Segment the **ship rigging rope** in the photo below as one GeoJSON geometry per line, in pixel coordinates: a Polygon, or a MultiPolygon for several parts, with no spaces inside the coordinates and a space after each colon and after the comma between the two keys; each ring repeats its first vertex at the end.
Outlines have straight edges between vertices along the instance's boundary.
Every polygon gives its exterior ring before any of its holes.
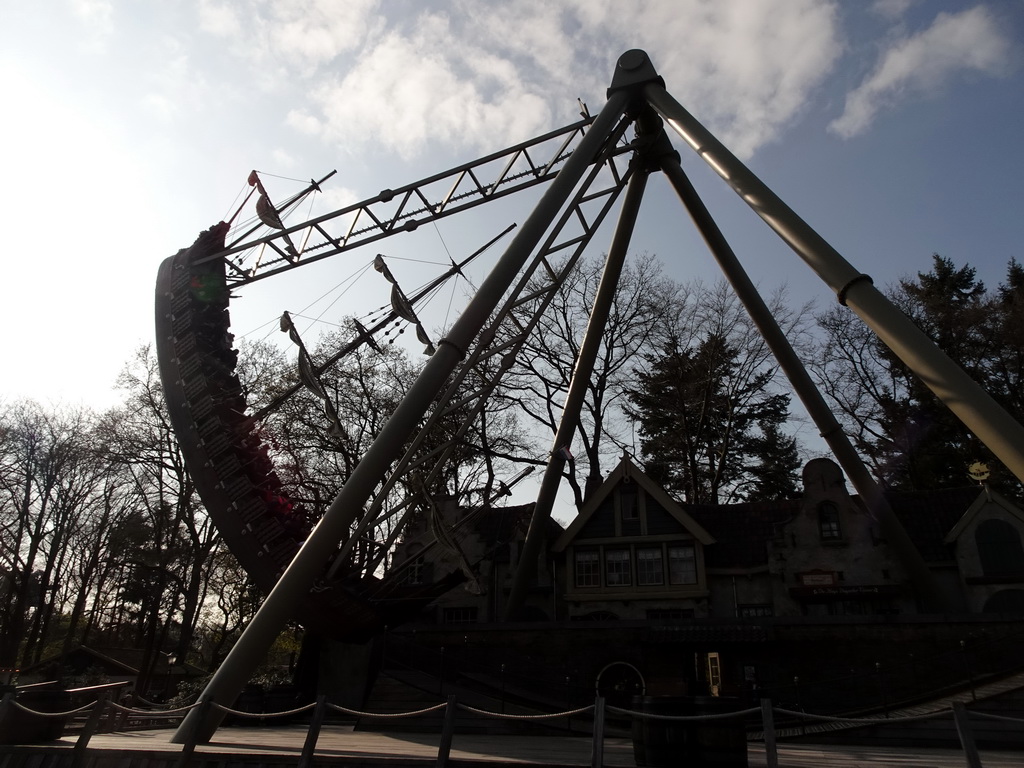
{"type": "MultiPolygon", "coordinates": [[[[300,317],[304,319],[310,319],[316,322],[328,322],[322,320],[322,316],[353,288],[359,280],[372,265],[372,261],[367,263],[310,302],[301,310],[291,313],[293,317],[300,317]],[[349,284],[338,295],[318,316],[311,318],[304,314],[309,308],[314,306],[346,283],[349,284]]],[[[240,335],[240,338],[246,338],[260,330],[269,326],[272,328],[259,340],[265,341],[277,333],[280,315],[279,314],[250,331],[240,335]]],[[[336,327],[343,327],[343,324],[330,324],[336,327]]]]}
{"type": "Polygon", "coordinates": [[[445,314],[445,319],[443,325],[443,327],[447,328],[450,320],[452,308],[455,296],[456,282],[453,282],[448,304],[445,314]]]}

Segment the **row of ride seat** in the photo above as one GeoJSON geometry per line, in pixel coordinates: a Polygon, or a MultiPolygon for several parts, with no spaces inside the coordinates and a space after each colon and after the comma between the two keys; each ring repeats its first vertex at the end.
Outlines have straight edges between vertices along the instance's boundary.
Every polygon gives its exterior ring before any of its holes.
{"type": "Polygon", "coordinates": [[[200,497],[231,550],[260,586],[268,589],[294,556],[311,527],[303,510],[289,501],[276,474],[266,446],[253,421],[245,415],[246,404],[236,371],[237,351],[233,349],[223,260],[200,261],[222,249],[227,226],[222,223],[202,234],[194,245],[169,260],[158,284],[158,323],[171,333],[162,336],[158,327],[158,356],[172,420],[200,497]],[[159,307],[165,310],[162,324],[159,307]]]}
{"type": "MultiPolygon", "coordinates": [[[[258,424],[246,414],[247,405],[236,370],[237,356],[230,331],[229,298],[224,259],[215,257],[223,248],[228,225],[221,223],[201,234],[190,248],[182,250],[161,265],[156,294],[157,355],[171,422],[197,491],[229,549],[258,586],[268,592],[294,557],[315,522],[303,507],[289,499],[277,474],[258,424]]],[[[371,601],[365,593],[372,587],[379,591],[381,584],[372,577],[344,573],[317,585],[296,607],[297,618],[308,627],[313,626],[339,639],[362,640],[380,631],[385,624],[395,624],[434,595],[434,589],[425,585],[411,602],[389,593],[371,601]]]]}

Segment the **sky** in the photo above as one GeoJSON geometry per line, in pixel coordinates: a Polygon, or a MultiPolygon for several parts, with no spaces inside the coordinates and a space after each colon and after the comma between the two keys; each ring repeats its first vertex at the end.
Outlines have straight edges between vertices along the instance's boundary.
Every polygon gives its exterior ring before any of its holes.
{"type": "MultiPolygon", "coordinates": [[[[118,402],[114,379],[135,348],[153,339],[153,287],[159,263],[231,212],[251,170],[259,169],[272,196],[290,196],[308,179],[338,170],[313,205],[290,224],[452,167],[576,120],[579,98],[597,113],[619,56],[632,48],[646,49],[670,93],[858,268],[882,286],[929,268],[933,252],[972,266],[994,288],[1010,258],[1024,259],[1024,131],[1024,0],[982,2],[778,0],[532,0],[425,2],[410,0],[170,0],[154,4],[130,0],[0,0],[0,205],[4,226],[4,332],[0,339],[0,403],[23,399],[106,408],[118,402]]],[[[405,243],[397,238],[243,289],[231,309],[236,336],[252,339],[274,336],[274,320],[287,308],[308,335],[387,299],[382,281],[354,291],[347,280],[383,251],[400,283],[419,284],[434,266],[467,255],[513,222],[521,223],[536,196],[527,196],[422,228],[405,243]]],[[[677,139],[685,167],[743,263],[766,294],[785,284],[795,304],[813,300],[822,310],[834,299],[816,277],[677,139]]],[[[715,267],[667,184],[660,176],[650,182],[632,251],[656,253],[676,280],[715,280],[715,267]]],[[[472,287],[455,285],[428,319],[442,326],[472,287]]],[[[469,277],[476,283],[499,252],[493,249],[469,277]]],[[[611,232],[598,234],[598,249],[605,249],[611,232]]]]}

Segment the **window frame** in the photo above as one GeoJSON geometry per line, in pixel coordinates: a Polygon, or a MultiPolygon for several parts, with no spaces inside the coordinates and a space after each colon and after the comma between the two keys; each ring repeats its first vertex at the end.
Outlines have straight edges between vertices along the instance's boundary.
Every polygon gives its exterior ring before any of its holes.
{"type": "Polygon", "coordinates": [[[478,622],[479,611],[477,606],[442,606],[442,624],[469,624],[478,622]]]}
{"type": "Polygon", "coordinates": [[[625,482],[619,486],[618,492],[620,513],[620,518],[623,522],[640,520],[640,493],[635,483],[631,482],[625,482]],[[631,499],[631,503],[627,503],[627,499],[631,499]]]}
{"type": "Polygon", "coordinates": [[[659,546],[637,546],[635,551],[636,559],[636,574],[637,586],[644,587],[651,586],[658,587],[665,586],[666,582],[665,565],[665,555],[663,547],[659,546]],[[651,581],[644,577],[653,573],[641,565],[642,562],[646,562],[643,556],[645,552],[657,553],[657,581],[651,581]]]}
{"type": "Polygon", "coordinates": [[[697,560],[697,549],[693,541],[668,544],[667,550],[667,561],[669,586],[692,586],[698,584],[700,575],[697,560]],[[677,572],[673,565],[674,560],[683,563],[689,563],[687,574],[692,568],[692,580],[679,580],[675,577],[677,572]],[[685,558],[673,558],[674,551],[687,551],[690,555],[685,558]]]}
{"type": "Polygon", "coordinates": [[[822,542],[838,542],[843,541],[843,534],[838,505],[831,501],[821,501],[816,508],[819,537],[822,542]]]}
{"type": "Polygon", "coordinates": [[[583,589],[593,589],[602,587],[602,559],[600,550],[596,548],[574,549],[574,583],[576,588],[583,589]],[[584,574],[588,583],[582,583],[584,574]],[[585,562],[588,568],[581,567],[585,562]]]}
{"type": "Polygon", "coordinates": [[[606,587],[633,587],[632,568],[632,553],[630,547],[606,547],[603,553],[604,581],[606,587]],[[613,571],[612,564],[616,566],[613,571]]]}

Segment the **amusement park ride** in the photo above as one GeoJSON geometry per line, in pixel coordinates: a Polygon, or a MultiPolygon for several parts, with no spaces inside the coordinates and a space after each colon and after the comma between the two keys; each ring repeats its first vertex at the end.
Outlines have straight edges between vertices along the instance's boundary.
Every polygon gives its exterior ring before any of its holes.
{"type": "MultiPolygon", "coordinates": [[[[222,221],[160,266],[156,292],[156,339],[162,379],[173,426],[200,496],[230,549],[268,597],[203,693],[203,698],[230,706],[286,622],[294,619],[343,639],[364,639],[396,620],[391,604],[426,603],[451,586],[451,581],[425,585],[402,601],[387,600],[399,586],[377,575],[381,555],[395,540],[414,505],[388,506],[389,490],[410,471],[437,477],[553,297],[624,190],[615,230],[537,500],[509,599],[506,619],[515,619],[536,564],[596,354],[649,174],[661,170],[673,187],[836,458],[908,566],[924,605],[942,610],[930,574],[684,172],[663,125],[675,131],[915,373],[934,391],[1016,476],[1024,480],[1024,430],[874,287],[673,99],[643,50],[630,50],[619,58],[605,105],[597,115],[481,159],[291,227],[280,217],[294,201],[273,207],[257,175],[251,176],[260,224],[239,233],[222,221]],[[446,336],[432,344],[418,324],[415,308],[419,295],[406,296],[392,278],[393,315],[412,323],[434,353],[327,510],[307,510],[285,498],[258,428],[267,410],[249,414],[237,376],[228,313],[230,290],[390,237],[542,183],[548,186],[542,197],[446,336]],[[455,417],[461,425],[447,444],[424,450],[424,441],[438,421],[455,417]],[[381,520],[394,516],[392,538],[375,549],[359,548],[381,520]],[[497,333],[511,322],[514,332],[497,333]],[[530,306],[532,315],[513,311],[530,306]]],[[[319,373],[357,345],[372,344],[377,327],[358,327],[353,341],[317,368],[300,345],[301,381],[315,392],[319,373]]],[[[174,738],[209,740],[223,716],[214,707],[192,709],[174,738]]]]}

